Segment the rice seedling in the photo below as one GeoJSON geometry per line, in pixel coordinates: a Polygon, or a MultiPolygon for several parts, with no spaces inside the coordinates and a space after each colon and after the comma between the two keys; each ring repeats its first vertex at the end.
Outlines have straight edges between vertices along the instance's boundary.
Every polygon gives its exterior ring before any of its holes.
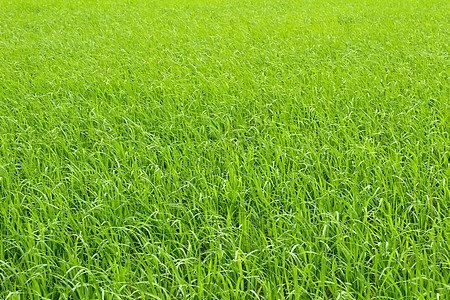
{"type": "Polygon", "coordinates": [[[0,0],[0,299],[445,299],[450,293],[450,215],[449,211],[450,143],[450,2],[435,0],[334,0],[189,0],[97,0],[0,0]]]}

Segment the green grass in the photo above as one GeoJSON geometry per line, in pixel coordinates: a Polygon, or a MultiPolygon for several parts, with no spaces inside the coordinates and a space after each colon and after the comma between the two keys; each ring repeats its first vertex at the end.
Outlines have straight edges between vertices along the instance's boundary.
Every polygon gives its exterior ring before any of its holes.
{"type": "Polygon", "coordinates": [[[301,0],[97,0],[0,0],[0,299],[442,299],[450,294],[450,1],[301,0]]]}

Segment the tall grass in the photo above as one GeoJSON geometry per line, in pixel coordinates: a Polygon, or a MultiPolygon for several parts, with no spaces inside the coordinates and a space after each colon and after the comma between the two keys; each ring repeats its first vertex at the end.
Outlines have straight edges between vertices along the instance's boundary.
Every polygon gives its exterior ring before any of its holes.
{"type": "Polygon", "coordinates": [[[371,1],[224,0],[82,1],[0,0],[0,299],[272,299],[445,299],[450,293],[450,214],[449,209],[450,145],[450,2],[429,0],[371,1]]]}

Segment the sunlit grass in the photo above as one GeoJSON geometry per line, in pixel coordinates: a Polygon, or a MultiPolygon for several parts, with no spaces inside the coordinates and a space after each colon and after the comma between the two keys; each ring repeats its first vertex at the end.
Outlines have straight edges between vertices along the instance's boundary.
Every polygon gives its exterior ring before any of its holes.
{"type": "Polygon", "coordinates": [[[446,1],[318,1],[196,0],[74,1],[0,0],[0,299],[361,299],[445,299],[450,289],[449,161],[450,157],[450,3],[446,1]]]}

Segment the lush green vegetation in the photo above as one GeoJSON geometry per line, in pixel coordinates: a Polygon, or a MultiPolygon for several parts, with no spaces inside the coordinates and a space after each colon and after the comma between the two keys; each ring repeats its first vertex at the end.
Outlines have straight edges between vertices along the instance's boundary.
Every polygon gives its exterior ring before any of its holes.
{"type": "Polygon", "coordinates": [[[444,299],[450,292],[450,135],[450,1],[416,0],[383,1],[361,0],[310,1],[292,0],[109,0],[0,1],[0,299],[122,299],[129,298],[164,299],[371,299],[444,299]]]}

